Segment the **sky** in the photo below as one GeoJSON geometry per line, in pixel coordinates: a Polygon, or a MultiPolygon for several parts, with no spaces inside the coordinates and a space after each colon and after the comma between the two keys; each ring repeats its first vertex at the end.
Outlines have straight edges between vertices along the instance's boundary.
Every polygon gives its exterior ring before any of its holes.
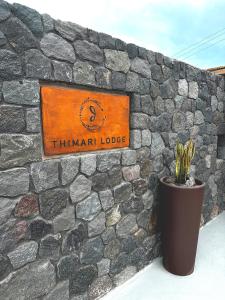
{"type": "MultiPolygon", "coordinates": [[[[16,2],[33,8],[37,10],[41,13],[47,13],[56,19],[60,19],[66,21],[70,21],[97,31],[106,33],[123,40],[128,43],[134,43],[138,45],[154,51],[160,52],[167,56],[184,61],[197,67],[204,69],[218,66],[225,65],[225,2],[224,0],[78,0],[17,0],[16,2]]],[[[7,0],[11,3],[16,1],[7,0]]]]}

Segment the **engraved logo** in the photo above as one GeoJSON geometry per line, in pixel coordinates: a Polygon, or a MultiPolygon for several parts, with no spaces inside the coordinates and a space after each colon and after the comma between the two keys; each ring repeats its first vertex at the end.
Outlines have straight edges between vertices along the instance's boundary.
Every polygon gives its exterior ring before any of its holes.
{"type": "Polygon", "coordinates": [[[80,107],[80,120],[82,125],[89,131],[93,132],[100,131],[105,122],[106,116],[104,115],[104,111],[100,104],[100,102],[94,99],[93,99],[87,98],[89,99],[84,100],[80,107]]]}

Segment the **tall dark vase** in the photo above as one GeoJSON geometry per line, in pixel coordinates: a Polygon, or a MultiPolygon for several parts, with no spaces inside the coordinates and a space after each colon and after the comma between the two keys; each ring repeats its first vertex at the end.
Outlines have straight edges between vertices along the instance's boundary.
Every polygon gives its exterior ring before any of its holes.
{"type": "Polygon", "coordinates": [[[198,180],[196,180],[196,185],[192,187],[183,186],[179,186],[165,182],[165,177],[161,179],[159,187],[161,208],[162,239],[163,249],[163,263],[165,268],[170,272],[174,274],[183,276],[191,274],[194,270],[195,261],[200,224],[201,216],[201,212],[204,195],[204,190],[205,184],[198,180]]]}

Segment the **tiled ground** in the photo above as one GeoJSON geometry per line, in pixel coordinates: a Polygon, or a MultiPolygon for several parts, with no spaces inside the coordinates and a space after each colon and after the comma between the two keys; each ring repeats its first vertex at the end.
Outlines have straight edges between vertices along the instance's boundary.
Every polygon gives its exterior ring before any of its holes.
{"type": "Polygon", "coordinates": [[[215,300],[225,299],[225,211],[199,231],[200,232],[198,248],[195,269],[194,273],[189,276],[183,277],[172,275],[165,270],[162,265],[161,259],[157,259],[149,266],[135,276],[130,280],[118,288],[114,290],[101,300],[109,300],[204,300],[216,299],[215,300]]]}

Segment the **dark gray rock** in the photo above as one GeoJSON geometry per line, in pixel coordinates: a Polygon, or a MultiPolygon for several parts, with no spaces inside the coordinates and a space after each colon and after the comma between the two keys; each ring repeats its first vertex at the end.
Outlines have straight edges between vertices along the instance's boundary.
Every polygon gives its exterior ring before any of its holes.
{"type": "Polygon", "coordinates": [[[50,59],[49,59],[42,54],[39,50],[35,49],[30,49],[32,50],[28,50],[25,52],[26,72],[26,76],[28,77],[40,79],[51,79],[51,69],[52,71],[51,63],[50,59]]]}
{"type": "Polygon", "coordinates": [[[119,185],[115,187],[113,191],[114,193],[115,202],[118,203],[128,200],[130,198],[132,191],[132,184],[128,182],[124,182],[119,185]]]}
{"type": "Polygon", "coordinates": [[[58,161],[56,160],[48,160],[40,162],[31,164],[31,175],[33,180],[34,186],[36,191],[39,192],[55,187],[59,186],[58,165],[58,161]]]}
{"type": "Polygon", "coordinates": [[[131,96],[130,101],[130,108],[131,112],[142,112],[141,101],[141,96],[138,94],[134,94],[134,92],[131,96]]]}
{"type": "Polygon", "coordinates": [[[88,62],[84,62],[78,61],[74,64],[73,70],[74,78],[74,82],[78,84],[91,85],[95,85],[95,71],[92,65],[91,66],[88,62]]]}
{"type": "Polygon", "coordinates": [[[74,229],[66,233],[65,237],[64,238],[62,246],[62,250],[63,254],[67,254],[71,252],[73,252],[80,249],[80,247],[83,241],[88,237],[87,224],[80,221],[76,221],[75,226],[74,224],[74,229]]]}
{"type": "Polygon", "coordinates": [[[91,191],[92,182],[84,176],[83,175],[79,175],[73,182],[70,186],[70,196],[73,203],[79,202],[85,198],[90,195],[91,191]]]}
{"type": "Polygon", "coordinates": [[[136,220],[136,216],[133,214],[129,214],[125,216],[119,221],[119,222],[116,226],[116,232],[118,236],[118,237],[122,238],[126,238],[128,235],[133,234],[136,230],[137,232],[138,228],[136,220]]]}
{"type": "Polygon", "coordinates": [[[138,248],[137,248],[131,253],[129,257],[130,261],[131,266],[132,265],[135,265],[139,267],[145,266],[144,265],[144,263],[146,259],[146,252],[144,248],[140,247],[138,248]]]}
{"type": "Polygon", "coordinates": [[[55,284],[55,275],[54,266],[48,261],[39,261],[30,264],[15,272],[8,276],[6,280],[2,281],[0,284],[0,292],[2,299],[32,299],[43,296],[49,292],[53,288],[55,284]]]}
{"type": "Polygon", "coordinates": [[[174,98],[177,92],[177,85],[176,81],[172,79],[170,79],[166,80],[161,86],[160,89],[162,98],[174,98]]]}
{"type": "Polygon", "coordinates": [[[91,220],[96,216],[98,215],[98,214],[101,210],[101,206],[98,194],[93,192],[93,193],[82,201],[77,203],[76,208],[76,216],[81,219],[90,221],[91,220]]]}
{"type": "Polygon", "coordinates": [[[157,155],[162,154],[163,151],[165,147],[164,142],[160,134],[158,133],[152,133],[152,137],[151,152],[151,156],[154,157],[157,155]]]}
{"type": "Polygon", "coordinates": [[[134,180],[133,183],[133,187],[135,194],[135,195],[139,196],[144,194],[147,191],[148,187],[146,180],[145,180],[141,178],[134,180]]]}
{"type": "Polygon", "coordinates": [[[154,102],[155,114],[158,115],[159,115],[165,111],[165,103],[163,99],[159,96],[154,100],[154,102]]]}
{"type": "Polygon", "coordinates": [[[20,59],[19,56],[11,51],[5,49],[1,49],[0,52],[0,79],[3,80],[11,80],[20,77],[22,74],[22,64],[20,59]]]}
{"type": "Polygon", "coordinates": [[[111,208],[114,204],[114,201],[111,190],[107,190],[103,191],[100,191],[99,194],[100,199],[103,210],[107,210],[111,208]]]}
{"type": "Polygon", "coordinates": [[[148,228],[150,221],[150,214],[147,210],[143,210],[137,217],[137,221],[138,225],[142,227],[147,230],[148,230],[148,228]]]}
{"type": "Polygon", "coordinates": [[[41,142],[41,138],[40,135],[33,135],[11,134],[12,135],[5,134],[1,134],[1,147],[0,168],[11,168],[17,166],[22,166],[29,162],[41,160],[41,150],[40,146],[41,142]]]}
{"type": "Polygon", "coordinates": [[[64,280],[72,277],[74,273],[76,273],[78,269],[79,264],[79,260],[77,256],[73,254],[74,255],[70,255],[61,257],[57,264],[57,274],[60,280],[64,280]]]}
{"type": "MultiPolygon", "coordinates": [[[[166,132],[171,131],[171,125],[172,121],[171,118],[171,114],[164,112],[157,117],[151,117],[151,129],[158,132],[166,132]]],[[[185,124],[184,125],[185,127],[185,124]]]]}
{"type": "Polygon", "coordinates": [[[58,21],[55,21],[55,28],[58,33],[64,38],[68,40],[73,41],[78,39],[82,39],[86,38],[87,34],[87,29],[77,24],[70,22],[65,22],[60,20],[56,20],[58,21]]]}
{"type": "Polygon", "coordinates": [[[126,86],[126,75],[123,73],[113,71],[112,74],[111,80],[112,88],[118,90],[124,90],[126,86]]]}
{"type": "Polygon", "coordinates": [[[100,277],[94,280],[92,284],[90,285],[89,290],[89,295],[90,299],[97,299],[100,297],[101,297],[106,294],[112,289],[113,285],[111,278],[107,275],[100,277]]]}
{"type": "Polygon", "coordinates": [[[43,300],[69,300],[69,280],[58,283],[54,288],[48,295],[43,298],[43,300]]]}
{"type": "Polygon", "coordinates": [[[93,43],[98,44],[99,42],[99,36],[98,32],[97,32],[93,30],[89,29],[87,30],[88,32],[88,40],[93,43]]]}
{"type": "Polygon", "coordinates": [[[109,273],[110,265],[110,259],[103,258],[102,260],[97,263],[98,272],[98,276],[100,277],[105,275],[109,273]]]}
{"type": "Polygon", "coordinates": [[[120,72],[127,73],[130,67],[130,61],[128,56],[126,52],[119,51],[115,50],[106,49],[104,50],[105,58],[105,66],[110,69],[114,71],[120,72]]]}
{"type": "Polygon", "coordinates": [[[199,125],[203,123],[204,123],[204,117],[203,113],[199,110],[197,110],[194,115],[194,123],[195,125],[199,125]]]}
{"type": "Polygon", "coordinates": [[[122,238],[121,245],[121,251],[126,253],[130,253],[134,250],[136,249],[137,245],[135,240],[133,236],[128,236],[127,238],[123,239],[122,238]]]}
{"type": "Polygon", "coordinates": [[[129,257],[127,253],[122,252],[113,260],[112,260],[110,268],[110,273],[114,275],[114,274],[118,274],[120,272],[128,265],[129,261],[129,257]]]}
{"type": "Polygon", "coordinates": [[[16,204],[14,200],[13,202],[10,198],[4,198],[0,197],[0,225],[6,223],[12,214],[16,204]]]}
{"type": "Polygon", "coordinates": [[[106,213],[102,212],[97,216],[94,219],[88,223],[88,236],[91,237],[101,234],[105,229],[105,225],[106,221],[105,214],[106,213]]]}
{"type": "Polygon", "coordinates": [[[54,30],[54,21],[51,16],[50,16],[47,14],[42,14],[43,29],[45,33],[46,32],[47,33],[54,30]]]}
{"type": "Polygon", "coordinates": [[[14,17],[8,19],[4,22],[0,23],[0,30],[4,33],[7,38],[8,42],[16,51],[17,52],[21,53],[26,50],[33,48],[38,48],[39,44],[37,39],[36,39],[32,33],[26,26],[23,22],[18,19],[14,17]]]}
{"type": "Polygon", "coordinates": [[[145,114],[141,113],[133,113],[132,112],[131,117],[130,123],[131,129],[148,129],[149,127],[149,116],[145,114]]]}
{"type": "Polygon", "coordinates": [[[137,74],[133,72],[128,72],[127,74],[126,87],[126,91],[131,92],[139,92],[139,86],[140,86],[139,82],[139,78],[138,74],[137,74]]]}
{"type": "Polygon", "coordinates": [[[60,254],[61,239],[61,235],[59,234],[54,235],[50,234],[46,236],[40,241],[39,252],[39,256],[42,258],[48,258],[56,260],[59,258],[60,254]]]}
{"type": "Polygon", "coordinates": [[[108,188],[109,186],[109,181],[108,174],[106,173],[98,173],[93,176],[92,177],[92,186],[93,190],[98,191],[104,190],[108,188]]]}
{"type": "Polygon", "coordinates": [[[14,250],[16,246],[17,238],[20,239],[19,235],[21,232],[19,228],[17,227],[18,225],[15,219],[10,218],[4,223],[0,226],[0,253],[4,254],[3,255],[10,252],[10,251],[14,250]],[[18,232],[16,232],[16,229],[18,229],[18,232]]]}
{"type": "Polygon", "coordinates": [[[111,88],[111,73],[107,68],[101,67],[97,67],[95,68],[96,76],[96,82],[97,86],[104,88],[111,88]]]}
{"type": "Polygon", "coordinates": [[[104,33],[99,33],[99,47],[102,48],[111,49],[115,49],[115,45],[116,41],[112,36],[104,33]]]}
{"type": "MultiPolygon", "coordinates": [[[[97,278],[98,274],[97,268],[93,265],[88,265],[90,266],[85,266],[81,267],[74,273],[72,278],[71,278],[69,287],[70,293],[70,295],[78,295],[85,292],[90,284],[94,281],[95,278],[97,278]]],[[[83,299],[85,298],[80,298],[83,299]]]]}
{"type": "Polygon", "coordinates": [[[146,129],[144,130],[142,130],[142,146],[150,146],[151,144],[151,134],[150,130],[146,129]]]}
{"type": "Polygon", "coordinates": [[[130,70],[139,74],[147,78],[151,78],[151,71],[150,66],[148,62],[148,61],[141,59],[137,57],[132,60],[132,61],[130,70]]]}
{"type": "Polygon", "coordinates": [[[42,216],[46,219],[52,219],[56,216],[62,212],[63,208],[65,208],[67,204],[68,200],[68,193],[65,189],[57,188],[58,189],[48,190],[41,193],[39,198],[40,208],[40,212],[42,216]]]}
{"type": "Polygon", "coordinates": [[[67,63],[63,62],[55,61],[52,62],[53,66],[53,71],[55,80],[67,82],[72,82],[73,78],[73,74],[71,65],[67,63]]]}
{"type": "Polygon", "coordinates": [[[104,248],[102,241],[100,237],[96,237],[88,240],[84,243],[80,253],[80,260],[82,264],[94,264],[101,260],[103,256],[103,252],[104,248]]]}
{"type": "Polygon", "coordinates": [[[150,83],[150,94],[152,98],[155,98],[160,95],[160,91],[159,84],[155,81],[151,80],[150,83]]]}
{"type": "Polygon", "coordinates": [[[136,163],[137,159],[136,151],[134,150],[124,150],[122,153],[122,165],[132,165],[136,163]]]}
{"type": "Polygon", "coordinates": [[[150,88],[150,80],[147,78],[139,77],[139,91],[141,95],[149,94],[150,88]]]}
{"type": "Polygon", "coordinates": [[[39,36],[41,36],[43,33],[43,28],[41,16],[37,11],[33,9],[17,3],[14,3],[13,6],[13,14],[18,18],[32,31],[34,35],[39,36]]]}
{"type": "Polygon", "coordinates": [[[141,96],[141,106],[142,112],[147,114],[152,115],[154,112],[154,107],[153,102],[150,95],[145,95],[141,96]]]}
{"type": "Polygon", "coordinates": [[[7,40],[4,34],[0,31],[0,46],[4,46],[7,42],[7,40]]]}
{"type": "Polygon", "coordinates": [[[0,173],[0,196],[12,197],[27,193],[29,189],[29,174],[26,168],[15,168],[10,170],[2,171],[0,173]]]}
{"type": "Polygon", "coordinates": [[[140,166],[138,165],[133,166],[123,167],[122,171],[124,180],[127,181],[132,181],[139,178],[140,176],[140,166]]]}
{"type": "Polygon", "coordinates": [[[65,185],[72,182],[72,181],[75,177],[77,174],[79,170],[79,166],[80,162],[79,158],[70,156],[72,157],[66,157],[61,159],[62,179],[62,184],[65,185]]]}
{"type": "Polygon", "coordinates": [[[130,59],[132,59],[136,57],[137,55],[138,57],[138,47],[134,44],[131,43],[127,44],[127,51],[130,59]]]}
{"type": "Polygon", "coordinates": [[[131,213],[137,213],[141,212],[144,207],[144,206],[140,198],[135,196],[133,197],[127,201],[123,202],[122,205],[123,212],[126,214],[131,213]]]}
{"type": "Polygon", "coordinates": [[[32,105],[38,105],[40,101],[39,90],[39,85],[38,81],[34,80],[24,80],[22,81],[7,81],[3,83],[3,87],[2,89],[5,102],[16,104],[21,104],[34,106],[32,105]]]}
{"type": "Polygon", "coordinates": [[[127,46],[125,42],[119,39],[116,39],[115,44],[116,44],[116,48],[117,50],[126,51],[127,46]]]}
{"type": "Polygon", "coordinates": [[[113,259],[120,253],[121,245],[119,240],[118,239],[114,239],[110,241],[109,242],[105,247],[104,253],[104,257],[111,259],[113,259]]]}
{"type": "Polygon", "coordinates": [[[175,108],[174,101],[171,99],[166,99],[165,102],[165,111],[172,114],[174,112],[175,108]]]}
{"type": "Polygon", "coordinates": [[[17,133],[22,132],[25,128],[25,117],[24,113],[23,108],[18,106],[3,105],[1,106],[0,115],[0,133],[17,133]]]}
{"type": "Polygon", "coordinates": [[[67,206],[62,212],[61,214],[56,216],[53,221],[53,225],[54,233],[56,233],[64,231],[73,229],[75,225],[75,218],[74,207],[72,206],[67,206]]]}
{"type": "Polygon", "coordinates": [[[110,241],[116,238],[116,235],[114,227],[107,227],[106,229],[101,236],[104,244],[108,244],[109,242],[110,241]]]}
{"type": "Polygon", "coordinates": [[[51,223],[48,222],[40,218],[38,218],[33,220],[32,220],[29,226],[30,234],[30,238],[36,240],[42,238],[46,235],[52,232],[52,227],[51,223]]]}
{"type": "Polygon", "coordinates": [[[97,170],[101,172],[104,172],[109,170],[115,165],[119,165],[120,163],[121,153],[119,152],[113,152],[109,153],[106,153],[97,155],[97,170]]]}
{"type": "MultiPolygon", "coordinates": [[[[12,267],[9,260],[7,256],[5,258],[4,256],[0,254],[0,280],[4,279],[12,270],[12,267]]],[[[104,269],[103,266],[102,269],[104,269]]],[[[104,275],[103,273],[102,275],[104,275]]]]}
{"type": "Polygon", "coordinates": [[[91,175],[95,172],[96,168],[96,155],[92,154],[94,155],[90,154],[92,155],[88,155],[81,158],[81,172],[85,174],[86,175],[90,176],[91,175]]]}
{"type": "Polygon", "coordinates": [[[13,251],[9,253],[8,252],[8,256],[12,265],[14,269],[17,269],[35,260],[37,255],[38,248],[38,244],[34,241],[29,241],[31,242],[26,242],[20,245],[13,251]]]}
{"type": "Polygon", "coordinates": [[[136,149],[140,148],[142,144],[141,137],[141,130],[131,130],[130,133],[130,146],[135,149],[136,149]]]}
{"type": "Polygon", "coordinates": [[[151,65],[151,75],[153,76],[151,76],[153,80],[155,80],[160,83],[164,82],[163,81],[163,75],[161,66],[157,65],[158,64],[155,64],[151,65]]]}
{"type": "Polygon", "coordinates": [[[121,183],[122,179],[122,173],[120,165],[115,165],[117,166],[113,166],[108,172],[109,186],[111,188],[112,188],[121,183]]]}
{"type": "Polygon", "coordinates": [[[79,40],[74,43],[75,50],[77,55],[82,59],[93,61],[97,63],[102,63],[104,59],[102,50],[96,45],[87,41],[86,41],[79,40]]]}
{"type": "Polygon", "coordinates": [[[70,44],[65,40],[59,36],[53,33],[47,33],[42,39],[40,43],[41,50],[43,51],[45,55],[51,58],[53,58],[66,61],[73,63],[75,62],[75,55],[74,50],[71,44],[70,44]]]}
{"type": "Polygon", "coordinates": [[[172,129],[176,132],[179,132],[185,130],[186,121],[186,117],[184,113],[178,111],[174,111],[176,112],[173,115],[172,125],[172,129]]]}
{"type": "Polygon", "coordinates": [[[0,5],[0,22],[4,21],[6,19],[10,16],[11,12],[10,13],[10,8],[9,4],[5,1],[3,1],[1,0],[0,5]]]}
{"type": "Polygon", "coordinates": [[[41,124],[40,109],[38,108],[27,108],[26,111],[26,130],[31,133],[40,133],[41,131],[41,124]]]}

